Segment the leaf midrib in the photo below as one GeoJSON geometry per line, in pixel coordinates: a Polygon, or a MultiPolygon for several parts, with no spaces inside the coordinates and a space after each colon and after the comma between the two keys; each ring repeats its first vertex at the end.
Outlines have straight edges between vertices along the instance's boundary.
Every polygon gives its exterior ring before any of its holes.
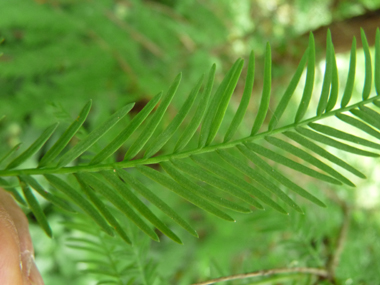
{"type": "Polygon", "coordinates": [[[193,155],[211,152],[220,149],[230,148],[243,143],[250,142],[262,139],[266,136],[284,132],[309,123],[333,116],[339,113],[341,113],[372,102],[377,99],[380,99],[380,94],[346,107],[337,109],[324,114],[307,119],[298,123],[293,123],[270,131],[266,131],[261,133],[225,143],[221,142],[221,143],[204,147],[200,149],[196,149],[178,153],[170,154],[154,157],[147,159],[139,159],[125,162],[125,161],[107,164],[91,165],[85,165],[57,168],[58,167],[50,168],[45,168],[41,169],[37,168],[9,170],[0,170],[0,176],[38,175],[49,174],[63,174],[83,172],[95,172],[119,168],[129,168],[141,165],[155,164],[173,159],[182,159],[193,155]]]}

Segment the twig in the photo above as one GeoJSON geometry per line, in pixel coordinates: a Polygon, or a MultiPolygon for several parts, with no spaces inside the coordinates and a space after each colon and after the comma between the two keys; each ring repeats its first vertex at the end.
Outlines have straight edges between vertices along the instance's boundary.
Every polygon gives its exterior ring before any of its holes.
{"type": "Polygon", "coordinates": [[[106,41],[93,31],[89,31],[89,33],[90,37],[94,39],[97,44],[104,50],[108,52],[112,55],[119,65],[119,66],[124,73],[128,75],[132,82],[132,85],[137,86],[138,78],[131,67],[125,60],[120,53],[113,49],[106,41]]]}
{"type": "Polygon", "coordinates": [[[335,251],[329,260],[326,266],[329,274],[329,279],[333,280],[335,275],[335,271],[339,263],[341,255],[343,251],[349,227],[350,221],[350,209],[347,205],[346,203],[342,202],[343,218],[343,222],[339,232],[337,243],[335,250],[335,251]]]}
{"type": "Polygon", "coordinates": [[[160,49],[160,47],[153,42],[148,38],[134,29],[124,21],[121,20],[115,16],[112,12],[108,11],[105,14],[107,17],[109,19],[120,28],[129,34],[132,38],[134,40],[142,45],[145,49],[149,51],[156,56],[161,58],[164,56],[164,52],[160,49]]]}
{"type": "Polygon", "coordinates": [[[324,269],[314,268],[301,267],[299,268],[282,268],[266,270],[262,270],[250,273],[233,275],[229,276],[222,277],[202,282],[191,284],[194,285],[204,285],[213,284],[217,282],[220,282],[233,280],[250,278],[255,277],[267,276],[271,275],[280,274],[299,273],[310,274],[322,277],[328,277],[329,275],[328,271],[324,269]]]}

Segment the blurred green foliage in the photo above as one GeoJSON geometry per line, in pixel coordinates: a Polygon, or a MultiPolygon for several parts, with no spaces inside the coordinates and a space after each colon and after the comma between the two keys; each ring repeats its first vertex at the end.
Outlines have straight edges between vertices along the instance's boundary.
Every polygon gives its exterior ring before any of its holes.
{"type": "MultiPolygon", "coordinates": [[[[287,80],[289,63],[277,64],[282,55],[293,55],[299,60],[303,51],[286,44],[306,32],[331,21],[361,14],[367,9],[379,9],[380,1],[333,1],[329,0],[309,1],[296,0],[292,1],[277,0],[243,1],[211,0],[204,1],[184,0],[141,1],[137,0],[113,1],[109,0],[87,1],[59,0],[14,0],[0,2],[0,36],[5,39],[1,47],[3,55],[0,59],[0,114],[8,117],[0,124],[1,152],[21,141],[27,145],[35,139],[38,132],[53,121],[61,121],[62,131],[87,100],[93,99],[94,105],[85,129],[90,130],[115,110],[129,102],[137,102],[134,115],[159,91],[166,88],[179,71],[183,71],[184,79],[178,94],[185,95],[201,74],[207,72],[212,63],[217,63],[218,69],[216,79],[220,81],[225,71],[238,56],[247,57],[251,49],[255,51],[257,62],[256,70],[263,70],[263,57],[266,42],[270,42],[277,55],[274,59],[274,100],[283,93],[283,86],[287,80]]],[[[379,182],[375,180],[357,185],[358,189],[320,189],[325,196],[335,194],[326,211],[303,201],[304,216],[293,213],[289,216],[271,215],[255,212],[249,216],[236,217],[238,222],[233,225],[215,219],[172,196],[156,191],[184,216],[189,217],[200,236],[199,241],[182,233],[183,247],[164,238],[159,244],[148,241],[145,236],[135,237],[142,242],[120,257],[120,244],[109,250],[109,259],[114,255],[141,265],[125,270],[127,278],[121,277],[122,284],[185,284],[218,276],[280,267],[323,266],[334,248],[343,216],[338,201],[343,200],[353,208],[350,229],[343,254],[336,274],[340,284],[379,284],[380,246],[378,239],[380,232],[379,202],[367,205],[359,192],[363,189],[379,187],[379,182]]],[[[35,244],[37,261],[47,284],[95,284],[100,275],[82,274],[79,270],[90,270],[92,265],[70,262],[75,260],[96,258],[96,253],[69,249],[64,242],[73,237],[94,239],[98,242],[118,243],[93,232],[85,233],[72,226],[68,229],[62,226],[62,221],[86,223],[84,218],[70,216],[46,204],[45,210],[54,232],[54,238],[50,241],[35,224],[31,215],[31,230],[35,244]]],[[[269,284],[316,284],[310,277],[289,275],[272,281],[266,279],[269,284]]],[[[262,73],[257,72],[254,94],[261,94],[262,73]]],[[[260,284],[247,279],[224,284],[260,284]]],[[[177,95],[173,106],[177,108],[186,97],[177,95]]],[[[257,110],[258,95],[248,110],[252,112],[257,110]]],[[[243,86],[238,86],[234,101],[238,102],[243,86]]],[[[169,110],[173,115],[178,110],[169,110]]]]}

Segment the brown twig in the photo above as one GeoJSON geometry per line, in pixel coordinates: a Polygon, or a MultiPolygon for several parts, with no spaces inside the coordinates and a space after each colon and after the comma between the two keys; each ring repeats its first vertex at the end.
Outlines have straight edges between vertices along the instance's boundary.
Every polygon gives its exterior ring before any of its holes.
{"type": "Polygon", "coordinates": [[[125,60],[120,53],[113,49],[106,41],[93,31],[89,31],[89,36],[93,39],[94,39],[96,43],[100,46],[100,48],[110,53],[117,62],[119,66],[124,73],[128,75],[132,82],[132,85],[137,86],[138,78],[136,74],[134,72],[132,68],[125,60]]]}
{"type": "Polygon", "coordinates": [[[160,47],[150,40],[149,38],[137,31],[129,25],[124,21],[115,16],[112,12],[108,11],[105,14],[107,17],[109,19],[120,28],[126,32],[131,36],[133,40],[141,44],[141,46],[156,56],[161,58],[164,56],[164,52],[162,51],[160,47]]]}
{"type": "Polygon", "coordinates": [[[260,277],[278,274],[288,274],[297,273],[310,274],[325,278],[329,276],[329,272],[327,270],[323,269],[316,268],[298,267],[300,268],[282,268],[266,270],[262,270],[250,273],[233,275],[217,278],[202,282],[191,284],[194,285],[204,285],[213,284],[217,282],[229,281],[233,280],[250,278],[255,277],[260,277]]]}

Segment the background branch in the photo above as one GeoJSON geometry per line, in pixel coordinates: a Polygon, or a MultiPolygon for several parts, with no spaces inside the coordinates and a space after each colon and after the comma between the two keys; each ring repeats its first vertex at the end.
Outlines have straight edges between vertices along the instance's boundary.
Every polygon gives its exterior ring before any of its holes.
{"type": "Polygon", "coordinates": [[[278,274],[301,273],[315,275],[321,277],[328,277],[329,275],[328,271],[324,269],[314,268],[301,267],[299,268],[282,268],[266,270],[262,270],[250,273],[233,275],[217,278],[202,282],[191,284],[194,285],[204,285],[213,284],[217,282],[229,281],[233,280],[250,278],[255,277],[260,277],[273,275],[278,274]]]}

